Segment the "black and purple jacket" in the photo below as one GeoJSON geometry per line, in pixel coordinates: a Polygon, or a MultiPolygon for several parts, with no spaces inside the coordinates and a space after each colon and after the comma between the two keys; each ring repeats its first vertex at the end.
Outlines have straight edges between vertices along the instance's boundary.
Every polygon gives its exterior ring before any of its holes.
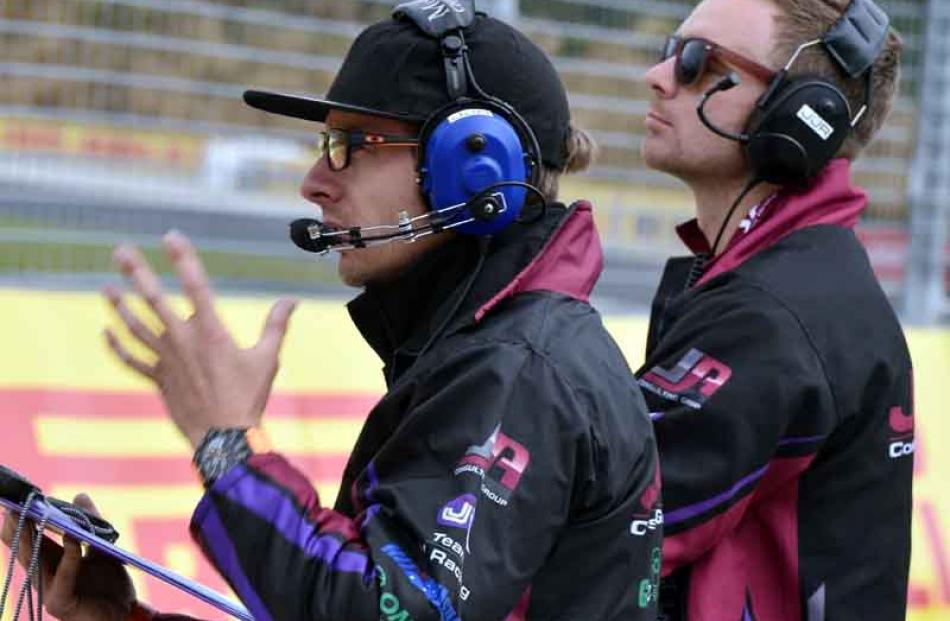
{"type": "Polygon", "coordinates": [[[660,568],[661,522],[657,460],[651,425],[635,378],[587,298],[600,273],[602,258],[589,204],[551,207],[540,222],[515,226],[486,244],[462,237],[432,251],[398,282],[370,288],[349,306],[353,320],[384,362],[388,392],[370,413],[348,463],[334,509],[325,506],[304,475],[278,454],[258,454],[217,481],[201,501],[192,520],[192,533],[204,551],[258,621],[283,620],[394,621],[527,619],[654,620],[660,568]]]}
{"type": "MultiPolygon", "coordinates": [[[[693,258],[673,259],[668,264],[653,307],[647,361],[638,374],[652,413],[661,459],[666,535],[661,609],[671,621],[893,621],[904,620],[909,566],[913,436],[911,363],[901,328],[852,230],[868,199],[850,185],[849,162],[835,159],[807,191],[783,191],[753,209],[724,253],[715,259],[695,287],[684,290],[693,258]]],[[[681,228],[681,236],[696,254],[710,249],[694,221],[681,228]]]]}

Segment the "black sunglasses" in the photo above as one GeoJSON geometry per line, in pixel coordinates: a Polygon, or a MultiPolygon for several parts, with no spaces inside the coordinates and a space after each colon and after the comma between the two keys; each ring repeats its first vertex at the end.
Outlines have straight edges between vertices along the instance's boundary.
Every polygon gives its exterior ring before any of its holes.
{"type": "Polygon", "coordinates": [[[664,45],[660,61],[663,62],[675,56],[675,76],[678,84],[685,86],[693,85],[700,81],[708,69],[710,60],[715,59],[722,63],[742,70],[766,83],[771,82],[776,72],[742,55],[703,38],[695,37],[680,37],[675,35],[668,38],[664,45]]]}
{"type": "Polygon", "coordinates": [[[385,134],[372,132],[354,131],[339,129],[328,129],[317,134],[316,153],[318,159],[326,157],[330,169],[334,171],[341,171],[349,165],[352,151],[360,148],[373,147],[418,146],[419,142],[416,137],[385,134]]]}

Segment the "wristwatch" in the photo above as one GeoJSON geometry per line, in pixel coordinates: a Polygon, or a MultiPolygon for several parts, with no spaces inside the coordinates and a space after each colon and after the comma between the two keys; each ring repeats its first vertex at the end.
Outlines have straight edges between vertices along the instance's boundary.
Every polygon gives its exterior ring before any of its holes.
{"type": "Polygon", "coordinates": [[[195,452],[193,462],[205,487],[210,488],[218,479],[235,466],[242,464],[253,454],[267,451],[267,443],[260,429],[252,428],[211,428],[204,437],[195,452]]]}

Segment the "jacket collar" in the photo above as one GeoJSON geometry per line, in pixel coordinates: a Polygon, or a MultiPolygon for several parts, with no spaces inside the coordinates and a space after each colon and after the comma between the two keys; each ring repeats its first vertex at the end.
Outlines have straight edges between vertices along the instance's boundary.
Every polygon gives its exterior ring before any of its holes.
{"type": "Polygon", "coordinates": [[[504,301],[520,293],[542,290],[556,292],[587,302],[602,269],[603,255],[589,202],[579,202],[569,208],[559,204],[551,205],[538,221],[525,225],[514,225],[492,238],[481,240],[460,236],[427,253],[401,276],[388,283],[371,285],[347,306],[353,322],[384,363],[387,381],[391,385],[434,340],[480,322],[504,301]]]}
{"type": "MultiPolygon", "coordinates": [[[[723,253],[710,260],[703,276],[696,284],[702,284],[721,274],[735,269],[757,253],[796,231],[816,225],[832,225],[853,228],[868,205],[867,193],[851,184],[850,162],[842,157],[832,161],[809,186],[803,189],[783,189],[751,209],[723,253]]],[[[695,219],[677,227],[677,232],[683,242],[695,254],[707,254],[712,250],[695,219]]]]}
{"type": "Polygon", "coordinates": [[[460,236],[430,250],[398,277],[388,282],[371,284],[347,306],[352,320],[366,341],[385,364],[387,380],[391,374],[390,367],[397,351],[416,333],[429,333],[431,323],[448,294],[471,272],[477,262],[478,249],[474,239],[460,236]]]}

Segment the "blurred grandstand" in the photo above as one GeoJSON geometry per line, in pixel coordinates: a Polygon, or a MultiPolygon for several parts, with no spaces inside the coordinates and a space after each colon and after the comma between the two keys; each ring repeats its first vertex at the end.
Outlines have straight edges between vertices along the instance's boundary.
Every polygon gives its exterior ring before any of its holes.
{"type": "MultiPolygon", "coordinates": [[[[250,291],[286,290],[301,293],[339,293],[331,259],[314,261],[286,243],[286,221],[312,213],[294,188],[309,164],[307,125],[257,113],[243,106],[239,96],[247,86],[323,94],[353,36],[366,24],[389,14],[390,0],[0,0],[0,278],[9,283],[72,287],[98,285],[109,271],[109,251],[116,241],[131,239],[153,249],[161,233],[173,226],[194,236],[219,286],[250,291]]],[[[689,216],[690,199],[674,181],[644,168],[638,150],[649,92],[642,79],[662,41],[696,3],[681,0],[497,0],[479,5],[518,24],[553,57],[568,86],[576,121],[594,134],[602,149],[598,165],[588,174],[563,185],[563,198],[585,197],[594,200],[608,252],[608,268],[598,290],[598,302],[608,310],[645,308],[665,256],[680,251],[672,234],[673,225],[689,216]]],[[[902,95],[891,120],[857,168],[857,181],[871,191],[872,207],[862,233],[886,290],[899,302],[908,258],[910,167],[916,152],[927,0],[882,0],[907,43],[902,95]]]]}

